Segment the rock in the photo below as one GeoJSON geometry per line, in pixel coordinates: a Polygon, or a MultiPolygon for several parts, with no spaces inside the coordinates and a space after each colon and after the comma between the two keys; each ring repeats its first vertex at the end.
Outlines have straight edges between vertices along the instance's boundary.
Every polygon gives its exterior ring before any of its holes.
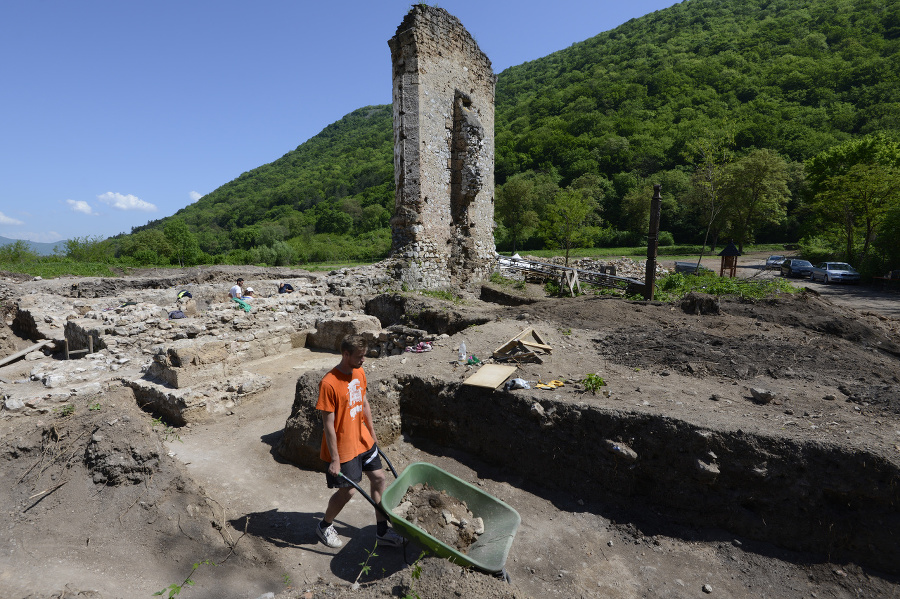
{"type": "Polygon", "coordinates": [[[9,398],[4,401],[4,408],[9,411],[18,411],[24,408],[25,404],[23,400],[16,398],[9,398]]]}
{"type": "Polygon", "coordinates": [[[546,414],[543,406],[539,403],[536,402],[531,405],[530,412],[532,415],[540,419],[544,418],[546,414]]]}
{"type": "Polygon", "coordinates": [[[472,523],[474,530],[475,534],[480,535],[484,533],[485,529],[483,519],[479,517],[474,518],[472,523]]]}
{"type": "Polygon", "coordinates": [[[837,399],[836,396],[832,394],[828,394],[823,397],[824,400],[829,401],[833,401],[837,399]]]}
{"type": "Polygon", "coordinates": [[[713,463],[707,462],[698,458],[695,461],[695,475],[697,479],[707,483],[711,483],[715,481],[720,472],[718,466],[713,463]]]}
{"type": "Polygon", "coordinates": [[[377,336],[381,329],[381,324],[377,317],[366,315],[358,315],[316,320],[315,331],[308,334],[306,342],[307,346],[334,351],[339,351],[341,341],[348,335],[370,332],[377,336]]]}
{"type": "Polygon", "coordinates": [[[635,462],[639,455],[632,449],[630,447],[623,443],[610,440],[605,440],[604,443],[606,449],[615,456],[628,462],[635,462]]]}
{"type": "Polygon", "coordinates": [[[702,590],[703,592],[708,594],[712,593],[712,589],[711,585],[707,584],[704,584],[702,588],[702,590]]]}
{"type": "Polygon", "coordinates": [[[761,388],[750,388],[750,392],[752,396],[755,401],[761,404],[768,404],[776,397],[775,393],[769,390],[761,388]]]}
{"type": "Polygon", "coordinates": [[[41,381],[44,386],[50,388],[55,388],[61,386],[65,383],[66,379],[65,375],[59,374],[49,374],[42,377],[41,381]]]}

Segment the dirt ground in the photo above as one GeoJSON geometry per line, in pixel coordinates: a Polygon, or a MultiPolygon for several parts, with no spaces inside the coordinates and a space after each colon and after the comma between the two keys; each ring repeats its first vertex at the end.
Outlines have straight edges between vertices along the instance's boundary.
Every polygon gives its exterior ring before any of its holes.
{"type": "MultiPolygon", "coordinates": [[[[468,455],[406,436],[383,449],[399,472],[418,460],[433,463],[514,507],[522,519],[506,563],[511,583],[431,557],[417,561],[420,549],[374,549],[374,509],[358,496],[341,513],[335,526],[346,544],[336,551],[319,543],[313,530],[330,496],[322,475],[284,462],[274,452],[294,397],[294,384],[300,373],[336,365],[337,355],[303,348],[254,362],[247,368],[272,378],[273,385],[225,416],[175,429],[138,409],[128,389],[114,385],[67,413],[0,418],[0,505],[5,513],[0,560],[0,597],[147,597],[172,585],[185,585],[180,596],[256,598],[272,592],[280,597],[523,597],[891,597],[900,595],[899,578],[851,562],[835,563],[820,555],[799,554],[716,529],[670,523],[657,513],[638,513],[571,490],[548,488],[468,455]]],[[[460,341],[481,358],[525,328],[534,327],[554,350],[541,364],[521,365],[514,376],[531,381],[565,380],[559,389],[513,391],[529,398],[549,394],[633,413],[670,414],[693,422],[723,425],[795,439],[823,439],[872,452],[896,464],[900,459],[900,293],[878,293],[866,287],[829,286],[797,282],[813,291],[756,302],[722,301],[720,315],[687,314],[680,306],[589,296],[508,307],[468,300],[452,309],[485,311],[493,318],[435,343],[434,351],[366,361],[372,375],[404,371],[462,381],[475,370],[453,364],[460,341]],[[604,392],[590,395],[578,382],[592,372],[605,378],[604,392]],[[754,402],[750,388],[764,388],[776,394],[771,403],[754,402]]],[[[766,256],[744,256],[738,264],[741,276],[774,276],[760,267],[766,256]]],[[[24,377],[31,366],[20,361],[0,369],[4,386],[24,377]]]]}

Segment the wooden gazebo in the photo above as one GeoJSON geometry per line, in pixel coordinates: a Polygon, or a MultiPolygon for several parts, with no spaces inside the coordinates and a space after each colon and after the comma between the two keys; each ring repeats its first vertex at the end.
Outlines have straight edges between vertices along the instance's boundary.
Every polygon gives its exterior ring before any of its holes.
{"type": "Polygon", "coordinates": [[[721,262],[719,276],[725,276],[725,272],[728,272],[727,276],[734,278],[736,274],[737,255],[738,257],[742,254],[731,240],[726,247],[718,254],[721,258],[721,262]]]}

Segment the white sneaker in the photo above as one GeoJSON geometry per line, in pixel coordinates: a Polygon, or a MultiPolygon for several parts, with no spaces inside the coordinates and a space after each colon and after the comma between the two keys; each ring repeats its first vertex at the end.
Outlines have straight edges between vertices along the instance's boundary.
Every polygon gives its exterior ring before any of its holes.
{"type": "Polygon", "coordinates": [[[378,535],[376,532],[376,541],[378,545],[388,547],[398,547],[404,544],[404,538],[393,530],[392,528],[388,528],[384,535],[378,535]]]}
{"type": "Polygon", "coordinates": [[[323,530],[317,523],[316,528],[316,532],[321,541],[329,547],[334,548],[338,548],[344,544],[340,539],[333,524],[323,530]]]}

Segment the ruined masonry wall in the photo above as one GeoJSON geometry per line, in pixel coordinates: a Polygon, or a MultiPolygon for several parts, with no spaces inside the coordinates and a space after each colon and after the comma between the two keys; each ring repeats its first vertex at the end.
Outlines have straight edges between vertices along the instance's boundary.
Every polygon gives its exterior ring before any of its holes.
{"type": "Polygon", "coordinates": [[[494,91],[496,79],[489,60],[458,20],[443,9],[416,4],[408,14],[389,43],[393,64],[394,158],[396,193],[395,215],[392,220],[393,254],[396,261],[396,275],[408,288],[469,288],[490,275],[496,253],[493,236],[494,188],[494,91]]]}

